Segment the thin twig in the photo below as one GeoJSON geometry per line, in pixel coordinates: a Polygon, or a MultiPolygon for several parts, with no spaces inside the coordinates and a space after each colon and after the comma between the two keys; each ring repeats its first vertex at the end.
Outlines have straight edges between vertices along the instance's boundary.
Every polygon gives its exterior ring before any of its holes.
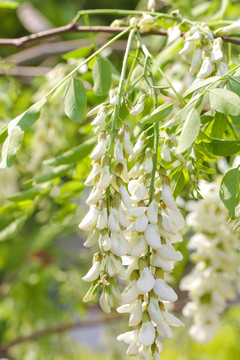
{"type": "Polygon", "coordinates": [[[60,333],[68,331],[72,329],[85,327],[98,325],[101,324],[105,324],[105,323],[117,321],[121,319],[125,319],[121,316],[119,315],[116,315],[112,316],[107,316],[103,317],[103,316],[96,317],[92,319],[83,320],[74,322],[75,323],[64,324],[60,324],[52,326],[42,330],[37,331],[31,335],[25,336],[20,337],[8,343],[0,345],[0,353],[5,351],[14,346],[28,341],[32,341],[51,334],[60,333]]]}
{"type": "MultiPolygon", "coordinates": [[[[119,33],[128,28],[126,27],[122,27],[100,26],[79,26],[73,22],[69,24],[64,26],[63,26],[24,36],[22,37],[12,39],[0,38],[0,46],[11,46],[19,48],[23,48],[28,44],[35,41],[50,38],[57,35],[73,33],[119,33]]],[[[142,35],[152,35],[167,36],[167,31],[163,30],[155,30],[142,33],[142,35]]],[[[238,39],[227,37],[222,37],[223,41],[235,44],[240,45],[240,40],[238,39]]],[[[182,32],[182,37],[184,34],[182,32]]]]}

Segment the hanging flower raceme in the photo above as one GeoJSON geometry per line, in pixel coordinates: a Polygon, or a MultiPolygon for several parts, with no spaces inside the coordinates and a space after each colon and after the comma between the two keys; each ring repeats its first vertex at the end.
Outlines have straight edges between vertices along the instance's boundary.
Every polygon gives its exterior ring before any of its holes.
{"type": "Polygon", "coordinates": [[[186,275],[181,282],[181,289],[189,291],[190,301],[183,310],[184,315],[192,317],[194,323],[190,328],[190,334],[194,339],[200,343],[206,343],[212,340],[220,326],[220,315],[226,308],[228,300],[233,300],[236,296],[235,286],[239,275],[237,271],[240,260],[239,256],[234,249],[237,243],[237,235],[233,232],[231,223],[228,223],[228,212],[218,197],[219,187],[214,183],[209,184],[202,184],[202,191],[203,199],[189,204],[190,212],[187,218],[187,222],[193,229],[195,233],[188,245],[189,249],[193,251],[191,258],[196,265],[190,274],[186,275]]]}
{"type": "MultiPolygon", "coordinates": [[[[176,327],[183,326],[182,322],[166,310],[165,306],[167,302],[173,302],[177,300],[177,295],[164,279],[164,273],[171,273],[175,262],[182,260],[182,254],[174,249],[172,243],[183,241],[179,231],[183,228],[185,223],[172,195],[170,188],[163,180],[161,190],[156,188],[152,200],[149,200],[149,191],[152,169],[151,165],[144,167],[144,163],[151,163],[148,159],[152,158],[152,152],[147,148],[145,160],[141,159],[137,161],[142,174],[135,180],[130,180],[128,187],[132,205],[130,209],[124,210],[130,224],[125,231],[125,235],[131,247],[130,256],[125,257],[125,262],[128,266],[127,271],[130,283],[122,294],[122,305],[116,310],[120,313],[130,313],[129,326],[137,327],[136,329],[118,336],[118,340],[123,341],[129,345],[127,355],[135,355],[139,354],[141,359],[149,359],[150,355],[155,359],[161,359],[159,354],[162,350],[162,339],[172,337],[172,332],[170,326],[176,327]]],[[[131,171],[135,166],[128,172],[135,175],[137,170],[131,171]]]]}

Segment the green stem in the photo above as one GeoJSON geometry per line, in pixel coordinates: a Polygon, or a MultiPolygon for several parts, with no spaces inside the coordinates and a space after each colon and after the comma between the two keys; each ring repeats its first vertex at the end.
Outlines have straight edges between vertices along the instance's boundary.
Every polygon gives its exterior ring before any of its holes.
{"type": "Polygon", "coordinates": [[[130,80],[131,77],[134,69],[135,69],[136,65],[137,61],[138,63],[138,58],[140,50],[140,49],[141,48],[137,47],[134,60],[133,61],[128,75],[126,83],[126,88],[128,88],[130,80]]]}
{"type": "Polygon", "coordinates": [[[54,87],[43,97],[43,99],[48,97],[49,95],[53,94],[56,89],[60,86],[74,74],[84,65],[86,64],[91,60],[114,42],[130,31],[133,27],[129,26],[131,27],[129,27],[120,33],[116,36],[111,39],[110,41],[105,44],[80,64],[76,67],[66,76],[54,87]]]}
{"type": "MultiPolygon", "coordinates": [[[[109,168],[111,172],[111,162],[113,155],[113,154],[115,135],[116,126],[119,115],[119,111],[121,104],[121,100],[123,91],[123,87],[127,68],[128,57],[131,49],[131,44],[136,30],[133,28],[130,32],[123,61],[123,64],[120,77],[118,91],[118,102],[116,106],[115,105],[115,109],[112,122],[112,129],[110,147],[109,168]]],[[[108,187],[106,192],[107,198],[107,203],[108,215],[109,213],[109,209],[110,203],[109,205],[110,197],[110,187],[108,187]]]]}
{"type": "MultiPolygon", "coordinates": [[[[89,35],[91,39],[93,46],[94,50],[97,51],[98,49],[98,47],[96,43],[95,38],[93,34],[94,33],[89,33],[89,35]]],[[[85,24],[88,26],[90,26],[90,23],[88,15],[85,15],[84,18],[85,24]]]]}
{"type": "Polygon", "coordinates": [[[81,16],[88,15],[121,15],[125,16],[130,15],[140,15],[147,14],[158,17],[159,18],[163,18],[173,20],[177,20],[179,19],[175,16],[170,15],[162,13],[145,11],[129,10],[109,9],[96,9],[92,10],[80,10],[77,14],[75,18],[74,17],[73,22],[77,22],[81,16]]]}

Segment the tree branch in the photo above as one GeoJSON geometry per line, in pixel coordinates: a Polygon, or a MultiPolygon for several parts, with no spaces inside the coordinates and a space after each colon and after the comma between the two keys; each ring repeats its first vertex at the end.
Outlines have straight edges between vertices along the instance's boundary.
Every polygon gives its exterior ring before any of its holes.
{"type": "Polygon", "coordinates": [[[125,318],[124,317],[117,315],[113,315],[115,316],[107,316],[103,317],[103,316],[96,317],[92,319],[83,320],[74,322],[74,323],[55,325],[45,329],[37,331],[31,335],[20,337],[8,343],[0,345],[0,353],[5,352],[10,348],[16,345],[29,341],[35,340],[42,337],[52,334],[65,332],[75,328],[87,327],[88,326],[93,326],[110,322],[113,322],[117,320],[122,320],[125,318]]]}
{"type": "MultiPolygon", "coordinates": [[[[122,27],[100,26],[80,26],[75,23],[76,22],[72,22],[67,25],[47,30],[35,33],[21,37],[12,39],[0,38],[0,46],[11,46],[19,48],[23,48],[28,44],[35,41],[50,38],[57,35],[73,33],[119,33],[128,28],[126,27],[122,27]]],[[[149,31],[142,34],[143,35],[152,35],[167,36],[167,31],[163,30],[156,30],[152,31],[149,31]]],[[[240,40],[238,39],[227,37],[222,37],[223,41],[235,44],[240,45],[240,40]]],[[[182,37],[184,34],[182,32],[182,37]]]]}

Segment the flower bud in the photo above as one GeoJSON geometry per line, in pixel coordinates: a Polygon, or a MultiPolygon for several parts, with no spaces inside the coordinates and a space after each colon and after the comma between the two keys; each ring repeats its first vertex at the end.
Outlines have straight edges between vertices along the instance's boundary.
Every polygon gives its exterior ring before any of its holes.
{"type": "Polygon", "coordinates": [[[195,74],[200,68],[202,64],[202,50],[201,48],[197,48],[194,54],[191,64],[190,70],[190,74],[191,76],[195,74]]]}
{"type": "Polygon", "coordinates": [[[222,62],[219,62],[217,71],[217,75],[221,77],[225,75],[229,70],[227,64],[225,62],[221,61],[222,62]]]}
{"type": "Polygon", "coordinates": [[[223,37],[221,36],[226,36],[231,34],[236,35],[236,34],[240,34],[240,22],[239,20],[234,23],[223,28],[220,28],[215,31],[216,36],[223,37]]]}
{"type": "Polygon", "coordinates": [[[213,47],[211,55],[211,61],[215,63],[223,60],[222,43],[223,42],[221,38],[218,38],[214,40],[213,47]]]}
{"type": "Polygon", "coordinates": [[[156,4],[155,0],[148,0],[148,4],[147,7],[148,11],[150,11],[154,12],[155,10],[156,4]]]}
{"type": "Polygon", "coordinates": [[[139,291],[137,286],[137,282],[136,280],[132,280],[128,286],[122,293],[123,304],[127,304],[132,302],[136,300],[139,294],[139,291]]]}
{"type": "Polygon", "coordinates": [[[188,55],[192,54],[194,49],[195,45],[193,41],[185,41],[183,46],[182,50],[179,51],[179,54],[182,55],[188,55]]]}
{"type": "Polygon", "coordinates": [[[111,312],[111,308],[108,301],[108,298],[106,290],[104,289],[100,297],[99,302],[100,305],[102,310],[107,313],[110,313],[111,312]]]}
{"type": "Polygon", "coordinates": [[[83,219],[79,225],[79,228],[83,230],[88,230],[94,226],[97,222],[99,214],[99,211],[98,211],[96,206],[90,206],[90,208],[88,212],[83,219]]]}
{"type": "Polygon", "coordinates": [[[93,127],[99,126],[105,124],[105,120],[107,115],[105,111],[105,108],[103,107],[101,107],[98,112],[96,118],[91,122],[91,126],[95,126],[93,127]]]}
{"type": "Polygon", "coordinates": [[[140,114],[140,112],[141,114],[144,108],[144,104],[143,103],[139,103],[137,104],[131,109],[129,113],[133,116],[136,116],[140,114]]]}
{"type": "Polygon", "coordinates": [[[90,157],[92,160],[96,160],[101,159],[102,156],[105,155],[106,151],[106,134],[104,133],[100,133],[98,139],[98,143],[94,149],[93,150],[92,155],[91,153],[90,157]]]}
{"type": "Polygon", "coordinates": [[[114,90],[110,90],[109,92],[110,104],[113,105],[117,105],[118,103],[118,96],[114,90]]]}
{"type": "Polygon", "coordinates": [[[142,293],[147,293],[151,291],[152,290],[155,283],[155,279],[148,267],[146,267],[141,271],[140,272],[140,277],[137,284],[139,292],[142,293]]]}

